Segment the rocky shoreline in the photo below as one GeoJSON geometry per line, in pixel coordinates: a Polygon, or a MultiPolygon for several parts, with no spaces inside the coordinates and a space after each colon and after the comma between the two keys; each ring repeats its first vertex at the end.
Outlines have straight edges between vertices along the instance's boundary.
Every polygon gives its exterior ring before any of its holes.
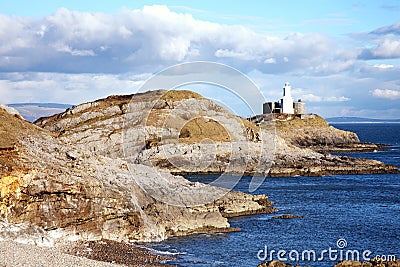
{"type": "Polygon", "coordinates": [[[158,255],[146,248],[143,248],[136,245],[112,241],[110,240],[98,240],[96,241],[81,241],[73,243],[69,245],[64,245],[60,250],[67,254],[98,261],[111,263],[115,265],[134,266],[172,267],[174,265],[169,265],[168,262],[176,259],[170,256],[164,256],[158,255]]]}
{"type": "Polygon", "coordinates": [[[389,147],[388,145],[384,144],[376,144],[368,142],[362,142],[358,143],[346,144],[331,146],[313,146],[313,149],[321,153],[364,153],[371,152],[386,151],[389,147]]]}

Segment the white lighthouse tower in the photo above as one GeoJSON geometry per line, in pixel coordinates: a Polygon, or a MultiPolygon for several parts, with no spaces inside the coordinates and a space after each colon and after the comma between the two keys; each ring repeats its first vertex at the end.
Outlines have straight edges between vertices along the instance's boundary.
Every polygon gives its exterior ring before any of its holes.
{"type": "Polygon", "coordinates": [[[289,83],[290,82],[286,82],[283,89],[283,98],[281,99],[281,103],[282,113],[290,114],[294,114],[293,101],[293,99],[291,95],[291,87],[289,83]]]}

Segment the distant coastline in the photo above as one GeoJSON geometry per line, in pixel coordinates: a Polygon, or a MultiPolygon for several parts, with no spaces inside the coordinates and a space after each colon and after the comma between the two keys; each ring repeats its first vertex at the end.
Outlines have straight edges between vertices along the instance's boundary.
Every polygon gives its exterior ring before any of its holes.
{"type": "Polygon", "coordinates": [[[370,118],[354,117],[332,117],[330,118],[326,118],[326,121],[329,123],[400,123],[400,119],[374,119],[370,118]]]}

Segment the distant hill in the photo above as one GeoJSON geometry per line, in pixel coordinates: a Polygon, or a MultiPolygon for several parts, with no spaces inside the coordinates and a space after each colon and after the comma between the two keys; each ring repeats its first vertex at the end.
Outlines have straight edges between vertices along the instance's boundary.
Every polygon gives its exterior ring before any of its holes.
{"type": "Polygon", "coordinates": [[[73,105],[68,104],[50,103],[16,103],[14,104],[8,104],[8,106],[10,106],[18,110],[19,113],[27,120],[31,122],[35,121],[36,120],[41,117],[45,117],[53,115],[57,113],[60,113],[73,106],[73,105]]]}
{"type": "Polygon", "coordinates": [[[351,117],[331,117],[333,118],[328,118],[325,120],[329,122],[327,123],[400,123],[400,119],[394,119],[390,120],[386,119],[373,119],[369,118],[351,117]]]}

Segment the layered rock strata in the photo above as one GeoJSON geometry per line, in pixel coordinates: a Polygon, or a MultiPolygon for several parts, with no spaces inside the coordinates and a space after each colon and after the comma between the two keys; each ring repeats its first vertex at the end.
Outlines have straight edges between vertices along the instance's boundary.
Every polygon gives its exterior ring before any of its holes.
{"type": "Polygon", "coordinates": [[[214,231],[231,231],[227,217],[233,215],[250,214],[270,212],[274,210],[271,203],[265,195],[254,196],[198,183],[191,183],[182,177],[171,175],[168,171],[158,170],[152,167],[134,163],[128,168],[127,162],[122,159],[90,152],[70,141],[60,139],[48,132],[0,109],[0,137],[2,145],[0,151],[0,218],[3,225],[0,232],[1,238],[47,245],[51,245],[56,238],[79,239],[106,239],[118,241],[149,241],[162,240],[171,236],[214,231]],[[163,183],[159,183],[161,176],[163,183]]]}

